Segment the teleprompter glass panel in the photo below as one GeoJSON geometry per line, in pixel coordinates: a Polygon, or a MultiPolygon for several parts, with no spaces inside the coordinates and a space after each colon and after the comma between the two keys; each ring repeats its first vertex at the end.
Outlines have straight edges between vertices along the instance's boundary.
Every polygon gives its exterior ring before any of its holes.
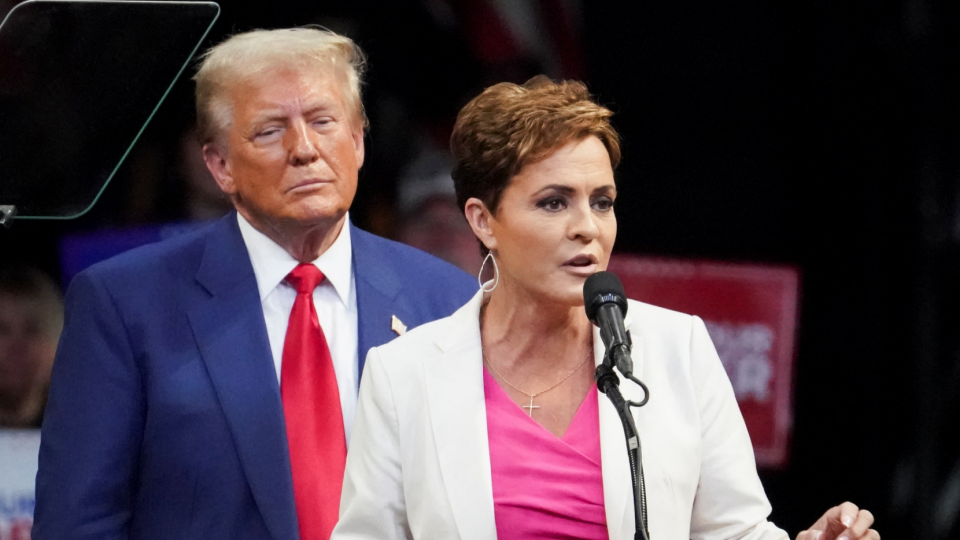
{"type": "Polygon", "coordinates": [[[178,77],[182,73],[219,14],[219,6],[211,2],[69,1],[34,0],[17,5],[0,24],[0,206],[15,207],[18,218],[72,218],[84,214],[95,202],[178,77]]]}

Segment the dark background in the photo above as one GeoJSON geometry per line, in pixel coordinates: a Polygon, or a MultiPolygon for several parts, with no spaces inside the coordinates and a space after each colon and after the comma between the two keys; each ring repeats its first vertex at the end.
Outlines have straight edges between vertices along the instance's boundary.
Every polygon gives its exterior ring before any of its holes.
{"type": "MultiPolygon", "coordinates": [[[[550,74],[581,76],[600,100],[615,111],[614,123],[623,135],[623,160],[618,172],[619,251],[668,256],[788,264],[802,271],[802,295],[795,391],[795,426],[788,467],[761,473],[774,509],[772,519],[793,535],[810,525],[828,507],[848,499],[873,511],[884,538],[960,538],[960,527],[953,518],[960,509],[960,448],[950,435],[960,423],[960,345],[957,338],[960,262],[960,175],[958,169],[960,5],[944,0],[719,2],[591,0],[582,2],[576,41],[580,64],[550,74]]],[[[235,31],[319,23],[355,38],[371,57],[365,99],[372,122],[353,218],[360,226],[391,237],[398,172],[414,153],[412,141],[425,138],[443,142],[458,108],[487,84],[509,79],[519,82],[544,68],[534,60],[484,56],[471,46],[470,2],[444,1],[459,23],[439,25],[427,0],[328,2],[274,0],[249,6],[226,1],[208,45],[235,31]]],[[[0,233],[0,256],[30,261],[56,276],[59,271],[56,246],[63,233],[182,219],[183,188],[169,180],[174,140],[192,118],[192,82],[182,79],[92,213],[72,222],[18,222],[0,233]],[[162,179],[145,187],[144,175],[162,179]]]]}

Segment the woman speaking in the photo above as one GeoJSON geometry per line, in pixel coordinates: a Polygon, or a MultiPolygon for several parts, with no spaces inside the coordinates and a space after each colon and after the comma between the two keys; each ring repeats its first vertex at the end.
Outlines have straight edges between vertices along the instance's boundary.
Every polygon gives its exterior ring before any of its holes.
{"type": "MultiPolygon", "coordinates": [[[[533,538],[632,539],[635,531],[632,484],[623,431],[615,408],[598,394],[592,373],[604,356],[604,345],[584,312],[583,287],[587,277],[606,268],[617,233],[614,170],[620,159],[619,138],[609,122],[611,111],[593,102],[581,82],[554,83],[541,75],[521,86],[505,83],[490,87],[461,110],[450,142],[457,162],[453,175],[459,204],[481,245],[492,277],[468,304],[449,317],[417,328],[388,344],[369,351],[347,461],[340,521],[332,536],[337,539],[529,539],[533,538]]],[[[750,441],[730,384],[701,319],[630,300],[625,324],[633,338],[634,375],[645,381],[652,394],[647,405],[632,412],[642,441],[651,540],[715,539],[782,539],[788,535],[766,519],[771,509],[757,475],[750,441]]],[[[847,502],[831,509],[797,540],[878,539],[870,513],[847,502]]],[[[642,400],[643,391],[628,382],[621,386],[626,399],[642,400]]]]}

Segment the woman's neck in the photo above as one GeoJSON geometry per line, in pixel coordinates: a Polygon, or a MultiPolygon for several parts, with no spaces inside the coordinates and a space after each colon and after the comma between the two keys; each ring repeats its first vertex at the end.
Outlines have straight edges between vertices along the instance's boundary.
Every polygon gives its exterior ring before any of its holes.
{"type": "Polygon", "coordinates": [[[551,301],[536,297],[523,290],[502,283],[491,295],[482,312],[481,327],[484,348],[488,351],[496,351],[498,368],[510,368],[522,363],[529,369],[552,368],[572,357],[580,358],[592,349],[592,326],[586,316],[583,307],[551,301]]]}

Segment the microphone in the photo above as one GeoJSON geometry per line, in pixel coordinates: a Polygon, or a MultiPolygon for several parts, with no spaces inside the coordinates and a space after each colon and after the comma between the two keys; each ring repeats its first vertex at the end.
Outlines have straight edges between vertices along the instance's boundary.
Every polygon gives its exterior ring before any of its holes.
{"type": "Polygon", "coordinates": [[[584,306],[589,320],[598,327],[607,352],[605,362],[612,361],[618,370],[627,378],[632,378],[633,362],[630,355],[632,342],[624,326],[624,317],[628,306],[622,283],[616,275],[610,272],[597,272],[588,277],[584,285],[584,306]]]}
{"type": "Polygon", "coordinates": [[[646,493],[639,434],[630,407],[643,407],[649,399],[649,390],[643,382],[632,376],[633,364],[630,354],[632,345],[629,333],[625,330],[624,319],[628,306],[622,283],[615,274],[608,272],[597,272],[586,279],[583,290],[585,311],[590,321],[598,327],[606,349],[603,363],[597,367],[595,374],[598,389],[608,396],[617,412],[623,425],[631,465],[636,530],[634,538],[645,540],[649,539],[646,493]],[[619,389],[619,380],[611,364],[615,365],[622,375],[640,386],[645,394],[641,403],[625,400],[619,389]]]}

